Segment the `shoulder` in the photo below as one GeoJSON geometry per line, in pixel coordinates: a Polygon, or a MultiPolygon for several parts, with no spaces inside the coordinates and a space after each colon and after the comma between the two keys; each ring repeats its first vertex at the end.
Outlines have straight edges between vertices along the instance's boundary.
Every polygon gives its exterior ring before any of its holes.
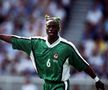
{"type": "Polygon", "coordinates": [[[46,38],[47,37],[36,36],[35,37],[31,37],[31,40],[44,40],[45,42],[46,38]]]}
{"type": "Polygon", "coordinates": [[[71,42],[63,38],[59,38],[61,39],[61,43],[63,43],[68,46],[72,48],[75,48],[75,45],[71,42]]]}

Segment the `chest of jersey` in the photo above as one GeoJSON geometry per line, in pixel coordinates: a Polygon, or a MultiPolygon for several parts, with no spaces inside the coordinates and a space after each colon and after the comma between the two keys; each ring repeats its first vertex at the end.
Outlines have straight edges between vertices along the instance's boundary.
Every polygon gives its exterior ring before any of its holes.
{"type": "Polygon", "coordinates": [[[35,61],[37,65],[36,64],[39,73],[43,78],[47,78],[48,79],[54,77],[59,78],[61,76],[62,72],[63,65],[68,57],[69,55],[68,51],[66,50],[68,50],[65,46],[60,43],[57,45],[51,48],[46,45],[46,43],[42,43],[44,42],[40,43],[35,47],[34,45],[33,51],[34,49],[33,54],[34,52],[35,61]]]}

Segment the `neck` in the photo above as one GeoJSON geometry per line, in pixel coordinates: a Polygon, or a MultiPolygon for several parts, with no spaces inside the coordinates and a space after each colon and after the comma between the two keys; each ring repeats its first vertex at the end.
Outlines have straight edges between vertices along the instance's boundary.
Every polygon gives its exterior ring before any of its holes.
{"type": "Polygon", "coordinates": [[[48,42],[51,44],[55,42],[59,37],[60,36],[48,36],[48,42]]]}

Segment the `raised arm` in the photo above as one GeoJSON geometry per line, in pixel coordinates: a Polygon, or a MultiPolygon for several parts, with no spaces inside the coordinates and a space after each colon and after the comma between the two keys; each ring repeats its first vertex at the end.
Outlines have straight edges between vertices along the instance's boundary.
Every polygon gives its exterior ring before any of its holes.
{"type": "Polygon", "coordinates": [[[1,34],[0,35],[0,40],[2,40],[6,42],[11,43],[11,39],[14,35],[1,34]]]}

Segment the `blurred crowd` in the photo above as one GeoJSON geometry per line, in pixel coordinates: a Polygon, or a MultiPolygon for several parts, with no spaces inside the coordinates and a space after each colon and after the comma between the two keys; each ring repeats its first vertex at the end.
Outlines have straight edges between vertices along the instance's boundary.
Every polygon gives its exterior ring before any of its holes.
{"type": "MultiPolygon", "coordinates": [[[[44,18],[46,14],[50,15],[51,16],[58,16],[61,18],[62,22],[62,29],[66,28],[69,22],[70,18],[70,12],[72,1],[73,0],[0,0],[0,34],[7,34],[11,35],[12,34],[21,36],[25,37],[34,36],[44,36],[46,35],[45,30],[45,22],[44,18]]],[[[93,4],[88,11],[87,16],[85,19],[85,29],[83,33],[81,42],[79,46],[79,50],[81,54],[94,69],[98,75],[104,78],[108,78],[108,0],[94,0],[93,4]]],[[[37,74],[35,70],[29,57],[24,53],[20,51],[13,50],[10,44],[3,42],[0,41],[0,75],[24,75],[26,74],[35,75],[37,74]]],[[[73,69],[72,74],[76,74],[76,70],[75,72],[73,69]]]]}
{"type": "Polygon", "coordinates": [[[79,49],[82,55],[89,63],[94,69],[98,75],[99,76],[103,78],[107,78],[108,80],[108,0],[94,0],[94,2],[87,14],[87,17],[85,19],[85,30],[84,30],[81,42],[80,46],[79,44],[79,49]]]}
{"type": "MultiPolygon", "coordinates": [[[[5,34],[12,35],[10,34],[17,35],[25,37],[38,36],[44,36],[46,35],[45,30],[45,15],[47,14],[51,16],[57,16],[61,18],[62,22],[62,29],[64,29],[67,25],[69,23],[65,23],[68,21],[69,22],[70,11],[71,7],[71,1],[73,0],[0,0],[0,34],[5,34]]],[[[11,45],[5,42],[0,41],[0,75],[24,75],[26,74],[35,75],[36,73],[33,66],[31,61],[29,57],[22,52],[17,51],[12,49],[11,45]]]]}

